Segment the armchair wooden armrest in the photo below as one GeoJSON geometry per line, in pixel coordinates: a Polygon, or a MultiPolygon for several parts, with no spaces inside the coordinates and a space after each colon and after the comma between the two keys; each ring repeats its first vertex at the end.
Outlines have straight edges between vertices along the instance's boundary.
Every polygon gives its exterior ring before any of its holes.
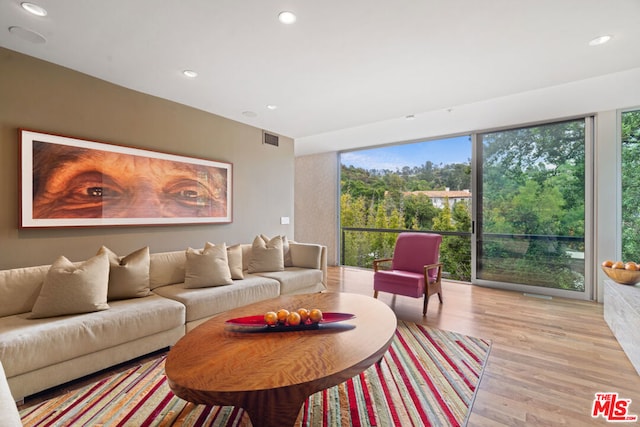
{"type": "Polygon", "coordinates": [[[435,264],[424,265],[424,277],[426,289],[425,290],[425,298],[424,315],[426,312],[426,304],[429,296],[437,292],[440,301],[442,304],[442,283],[441,281],[442,277],[442,273],[443,263],[437,263],[435,264]],[[428,273],[430,269],[437,268],[437,274],[435,280],[430,280],[428,273]]]}
{"type": "MultiPolygon", "coordinates": [[[[438,268],[436,280],[434,281],[438,282],[441,280],[442,274],[442,270],[443,264],[442,263],[438,263],[434,264],[424,265],[424,270],[425,280],[428,276],[428,271],[435,268],[438,268]]],[[[428,282],[428,281],[429,280],[425,281],[428,282]]]]}
{"type": "Polygon", "coordinates": [[[374,272],[380,271],[379,270],[379,268],[380,264],[388,262],[390,262],[394,259],[390,258],[384,258],[382,259],[377,259],[373,261],[373,266],[374,272]]]}

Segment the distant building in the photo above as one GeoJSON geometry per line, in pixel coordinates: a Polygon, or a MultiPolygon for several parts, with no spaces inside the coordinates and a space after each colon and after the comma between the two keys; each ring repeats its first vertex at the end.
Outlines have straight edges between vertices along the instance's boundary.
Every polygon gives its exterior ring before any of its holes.
{"type": "Polygon", "coordinates": [[[414,195],[418,195],[422,194],[428,196],[431,200],[434,206],[440,209],[444,207],[445,202],[448,198],[449,207],[452,208],[455,202],[465,202],[469,207],[471,202],[472,193],[467,189],[459,191],[451,191],[448,187],[444,190],[417,191],[405,192],[402,194],[405,196],[414,195]]]}

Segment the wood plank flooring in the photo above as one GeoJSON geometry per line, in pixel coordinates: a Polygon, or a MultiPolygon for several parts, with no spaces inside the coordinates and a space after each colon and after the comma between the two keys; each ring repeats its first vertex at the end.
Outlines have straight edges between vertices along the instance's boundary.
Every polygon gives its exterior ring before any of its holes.
{"type": "MultiPolygon", "coordinates": [[[[617,392],[620,398],[632,399],[629,413],[640,416],[640,377],[629,361],[603,319],[603,306],[597,303],[556,298],[550,300],[524,296],[520,293],[479,287],[457,282],[444,282],[443,287],[444,304],[440,305],[436,295],[430,299],[427,317],[423,318],[421,312],[422,300],[381,293],[379,299],[390,305],[397,315],[401,319],[491,340],[492,348],[470,417],[468,426],[603,426],[609,424],[601,417],[593,419],[591,413],[595,392],[617,392]]],[[[329,290],[372,295],[372,271],[345,267],[329,267],[329,290]]],[[[26,399],[25,407],[126,368],[127,363],[103,372],[26,399]]],[[[636,423],[617,423],[617,425],[640,425],[636,423]]]]}
{"type": "MultiPolygon", "coordinates": [[[[521,293],[480,287],[458,282],[445,282],[443,288],[444,303],[440,306],[437,296],[431,297],[426,319],[421,314],[421,300],[381,293],[378,298],[393,307],[397,318],[491,340],[492,348],[469,420],[469,426],[565,426],[608,425],[603,418],[592,418],[591,413],[595,392],[617,392],[620,398],[632,399],[629,413],[640,416],[640,377],[627,358],[603,318],[603,304],[558,298],[546,299],[525,296],[521,293]]],[[[372,295],[372,274],[370,270],[342,267],[329,267],[329,290],[334,291],[360,293],[372,295]]]]}

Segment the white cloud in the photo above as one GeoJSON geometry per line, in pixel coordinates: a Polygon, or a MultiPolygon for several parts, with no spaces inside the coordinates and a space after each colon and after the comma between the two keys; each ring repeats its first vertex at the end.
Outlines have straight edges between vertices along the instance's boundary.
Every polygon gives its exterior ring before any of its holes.
{"type": "Polygon", "coordinates": [[[341,154],[341,163],[347,166],[353,166],[363,168],[368,170],[375,169],[381,170],[385,169],[394,171],[397,169],[401,169],[405,166],[413,166],[421,163],[419,163],[408,165],[408,160],[397,156],[383,156],[360,152],[348,152],[341,154]]]}

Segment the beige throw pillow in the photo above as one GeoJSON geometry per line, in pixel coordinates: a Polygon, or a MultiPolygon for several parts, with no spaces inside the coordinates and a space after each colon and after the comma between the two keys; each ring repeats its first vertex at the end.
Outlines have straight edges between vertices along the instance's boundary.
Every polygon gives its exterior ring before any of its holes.
{"type": "Polygon", "coordinates": [[[277,236],[267,241],[261,236],[256,236],[252,244],[251,257],[248,267],[248,272],[251,273],[264,272],[283,271],[284,267],[283,244],[281,236],[277,236]]]}
{"type": "Polygon", "coordinates": [[[293,266],[292,258],[290,250],[290,245],[289,241],[286,236],[282,236],[283,242],[283,249],[284,265],[285,267],[289,267],[293,266]]]}
{"type": "Polygon", "coordinates": [[[184,283],[185,279],[186,251],[176,251],[157,253],[152,253],[150,257],[150,287],[152,290],[159,287],[179,283],[184,283]]]}
{"type": "Polygon", "coordinates": [[[204,249],[199,250],[188,248],[186,252],[186,260],[185,283],[185,288],[196,288],[218,286],[231,284],[232,280],[228,262],[226,244],[215,245],[207,242],[204,249]]]}
{"type": "MultiPolygon", "coordinates": [[[[293,266],[292,257],[291,258],[290,246],[289,241],[285,235],[281,236],[283,247],[283,259],[284,267],[289,267],[293,266]]],[[[260,236],[264,241],[265,243],[270,241],[271,239],[262,233],[260,236]]]]}
{"type": "Polygon", "coordinates": [[[29,316],[32,319],[91,312],[109,309],[107,298],[109,271],[109,262],[106,254],[101,254],[81,263],[74,264],[63,256],[59,257],[51,266],[46,275],[39,295],[29,316]]]}
{"type": "Polygon", "coordinates": [[[227,247],[227,254],[229,267],[232,279],[236,280],[240,280],[244,278],[243,271],[243,264],[242,249],[241,245],[237,244],[229,247],[227,247]]]}
{"type": "Polygon", "coordinates": [[[120,257],[112,251],[103,245],[98,252],[98,255],[102,254],[106,254],[109,260],[110,265],[108,291],[108,300],[112,300],[125,299],[148,296],[150,292],[149,283],[150,259],[149,247],[142,248],[124,257],[120,257]]]}

